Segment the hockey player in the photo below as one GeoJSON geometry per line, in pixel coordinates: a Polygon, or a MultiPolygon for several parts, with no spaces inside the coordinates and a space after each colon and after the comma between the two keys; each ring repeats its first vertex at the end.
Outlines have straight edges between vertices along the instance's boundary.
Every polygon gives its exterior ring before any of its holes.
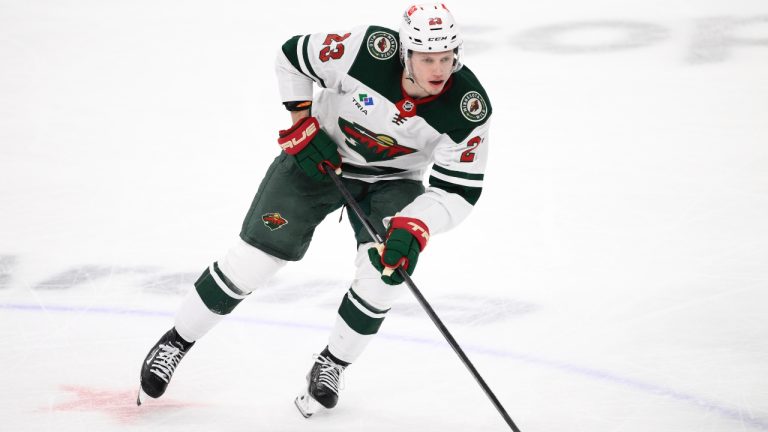
{"type": "Polygon", "coordinates": [[[462,62],[462,35],[450,11],[440,3],[410,6],[404,13],[398,32],[379,26],[359,27],[345,33],[301,35],[289,39],[278,53],[276,65],[280,95],[294,125],[279,132],[278,142],[283,150],[269,167],[243,223],[239,241],[219,260],[204,271],[178,310],[173,328],[163,335],[144,360],[140,376],[139,404],[148,397],[158,398],[164,393],[179,362],[194,344],[253,291],[267,285],[271,277],[289,261],[300,261],[308,247],[315,227],[331,212],[343,206],[342,196],[327,174],[329,168],[341,173],[343,183],[357,199],[371,221],[386,229],[385,245],[379,252],[359,220],[351,213],[350,220],[358,246],[355,277],[341,301],[327,346],[314,359],[304,390],[294,402],[306,418],[322,407],[331,409],[337,404],[340,378],[346,367],[355,361],[379,329],[394,300],[406,290],[398,273],[384,270],[401,267],[411,275],[431,235],[449,230],[467,217],[480,196],[487,157],[489,121],[492,111],[488,97],[475,75],[462,62]],[[318,98],[313,98],[313,85],[321,87],[318,98]],[[422,182],[429,169],[428,188],[422,182]]]}

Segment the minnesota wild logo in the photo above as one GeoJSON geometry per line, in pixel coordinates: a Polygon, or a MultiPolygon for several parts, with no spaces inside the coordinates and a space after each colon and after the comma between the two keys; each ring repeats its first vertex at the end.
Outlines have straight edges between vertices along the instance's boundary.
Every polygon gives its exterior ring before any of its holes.
{"type": "Polygon", "coordinates": [[[386,32],[377,31],[370,35],[367,41],[367,47],[369,52],[375,59],[382,60],[386,60],[394,56],[398,49],[398,44],[396,38],[392,35],[386,32]]]}
{"type": "Polygon", "coordinates": [[[366,162],[377,162],[395,159],[400,156],[407,155],[415,152],[415,149],[400,145],[395,139],[387,135],[377,134],[361,126],[356,123],[352,123],[340,117],[338,122],[341,130],[344,134],[347,142],[351,148],[365,158],[366,162]]]}
{"type": "Polygon", "coordinates": [[[272,213],[263,214],[262,218],[264,225],[272,231],[276,230],[281,228],[289,222],[279,214],[281,213],[274,212],[272,213]]]}
{"type": "Polygon", "coordinates": [[[467,120],[474,122],[482,121],[487,116],[488,112],[487,104],[481,94],[475,91],[471,91],[463,95],[460,106],[462,114],[467,120]]]}

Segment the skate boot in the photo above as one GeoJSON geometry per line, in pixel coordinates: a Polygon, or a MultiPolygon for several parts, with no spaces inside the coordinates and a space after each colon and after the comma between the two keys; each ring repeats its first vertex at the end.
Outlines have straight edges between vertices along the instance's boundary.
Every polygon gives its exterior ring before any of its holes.
{"type": "Polygon", "coordinates": [[[180,361],[194,344],[194,342],[188,342],[181,338],[173,327],[172,329],[165,333],[149,352],[142,366],[140,377],[140,388],[137,400],[137,405],[141,405],[148,397],[157,398],[164,394],[174,372],[180,361]]]}
{"type": "Polygon", "coordinates": [[[330,409],[336,406],[342,381],[342,374],[344,370],[349,364],[334,358],[326,347],[321,354],[314,356],[315,362],[307,376],[308,385],[304,392],[295,399],[295,404],[303,416],[307,418],[323,408],[330,409]]]}

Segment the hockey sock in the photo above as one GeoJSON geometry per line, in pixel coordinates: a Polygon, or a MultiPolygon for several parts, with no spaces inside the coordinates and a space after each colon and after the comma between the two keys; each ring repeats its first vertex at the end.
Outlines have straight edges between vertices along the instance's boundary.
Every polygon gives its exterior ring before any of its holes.
{"type": "Polygon", "coordinates": [[[196,290],[205,305],[213,312],[220,315],[225,315],[230,313],[247,295],[234,285],[220,270],[217,261],[206,270],[195,283],[196,290]]]}
{"type": "Polygon", "coordinates": [[[383,310],[374,307],[357,294],[351,287],[343,298],[339,308],[336,321],[329,340],[329,349],[340,360],[350,363],[354,362],[363,351],[378,331],[389,309],[383,310]]]}
{"type": "Polygon", "coordinates": [[[216,262],[206,270],[195,283],[195,288],[186,297],[176,315],[175,322],[175,327],[180,336],[184,339],[191,342],[198,340],[217,324],[225,315],[230,313],[245,297],[223,274],[218,267],[216,262]]]}
{"type": "Polygon", "coordinates": [[[186,296],[176,314],[174,327],[181,338],[186,341],[193,342],[199,339],[223,319],[224,315],[219,315],[210,311],[202,301],[196,290],[192,289],[186,296]]]}
{"type": "Polygon", "coordinates": [[[389,309],[385,310],[381,310],[374,307],[367,302],[361,297],[351,288],[350,288],[342,300],[337,314],[356,332],[363,335],[369,335],[377,333],[389,309]]]}

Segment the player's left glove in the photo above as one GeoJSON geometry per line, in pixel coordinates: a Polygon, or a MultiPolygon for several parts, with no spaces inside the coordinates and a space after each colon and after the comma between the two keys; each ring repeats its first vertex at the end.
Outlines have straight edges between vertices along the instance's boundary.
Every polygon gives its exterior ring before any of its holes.
{"type": "Polygon", "coordinates": [[[400,284],[404,280],[397,271],[393,272],[384,270],[402,267],[410,276],[415,269],[420,252],[424,249],[429,238],[429,229],[421,220],[414,218],[394,216],[390,221],[390,225],[381,252],[375,248],[368,249],[369,258],[374,267],[382,273],[382,280],[386,283],[392,285],[400,284]]]}
{"type": "Polygon", "coordinates": [[[336,143],[320,127],[316,117],[305,117],[300,119],[289,129],[279,131],[278,143],[285,152],[293,156],[299,167],[310,177],[315,180],[322,180],[325,176],[325,162],[338,169],[341,165],[341,160],[336,143]]]}

